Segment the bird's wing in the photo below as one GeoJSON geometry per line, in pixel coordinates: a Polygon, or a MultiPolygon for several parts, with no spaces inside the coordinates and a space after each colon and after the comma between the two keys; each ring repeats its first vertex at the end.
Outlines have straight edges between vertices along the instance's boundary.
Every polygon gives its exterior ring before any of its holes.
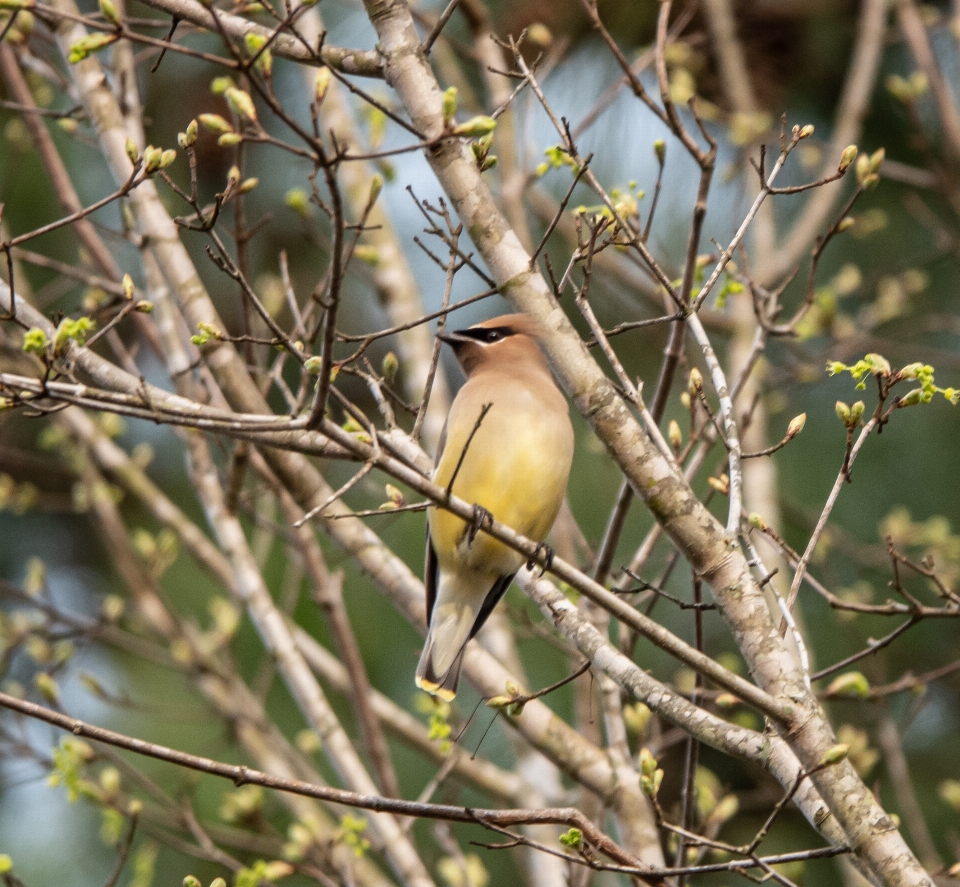
{"type": "Polygon", "coordinates": [[[486,596],[478,612],[469,636],[472,639],[479,631],[493,610],[505,594],[516,573],[512,573],[498,578],[486,596]]]}
{"type": "MultiPolygon", "coordinates": [[[[429,626],[437,594],[438,572],[438,562],[430,535],[428,522],[426,534],[426,543],[424,577],[426,597],[426,615],[429,626]]],[[[438,462],[443,452],[447,436],[447,428],[448,422],[445,422],[438,441],[435,463],[438,462]]]]}
{"type": "Polygon", "coordinates": [[[428,529],[426,536],[426,543],[424,577],[424,582],[426,597],[426,617],[429,626],[437,596],[438,570],[439,572],[438,561],[428,529]]]}

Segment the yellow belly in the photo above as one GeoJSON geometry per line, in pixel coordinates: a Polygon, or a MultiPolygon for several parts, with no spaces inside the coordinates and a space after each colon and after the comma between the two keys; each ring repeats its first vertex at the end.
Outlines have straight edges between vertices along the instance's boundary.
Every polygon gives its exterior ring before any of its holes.
{"type": "MultiPolygon", "coordinates": [[[[552,527],[564,495],[572,452],[572,433],[567,415],[544,417],[536,412],[536,400],[523,390],[507,392],[497,398],[469,445],[453,484],[452,493],[469,503],[481,505],[499,522],[536,541],[541,541],[552,527]]],[[[443,509],[431,508],[428,513],[430,532],[441,568],[482,567],[500,575],[516,571],[523,562],[522,556],[483,533],[478,534],[470,546],[466,542],[466,523],[443,509]]],[[[435,482],[446,489],[477,419],[454,404],[448,426],[457,431],[448,438],[434,475],[435,482]]]]}

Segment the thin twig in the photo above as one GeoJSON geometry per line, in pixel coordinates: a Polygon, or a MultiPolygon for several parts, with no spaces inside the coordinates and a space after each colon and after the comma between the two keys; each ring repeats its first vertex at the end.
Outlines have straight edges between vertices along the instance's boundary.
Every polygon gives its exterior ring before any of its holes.
{"type": "Polygon", "coordinates": [[[841,490],[847,479],[851,467],[864,443],[877,424],[878,418],[874,415],[864,426],[855,442],[845,455],[844,466],[839,473],[829,494],[805,549],[797,565],[787,600],[787,607],[792,609],[809,562],[818,543],[826,527],[827,522],[841,490]]]}

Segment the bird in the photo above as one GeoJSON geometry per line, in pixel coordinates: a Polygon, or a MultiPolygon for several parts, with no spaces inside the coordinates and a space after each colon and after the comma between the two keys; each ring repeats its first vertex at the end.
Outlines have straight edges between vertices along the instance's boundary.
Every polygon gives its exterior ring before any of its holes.
{"type": "Polygon", "coordinates": [[[566,399],[554,381],[546,358],[538,345],[540,326],[530,315],[508,313],[455,332],[439,331],[437,337],[451,347],[467,379],[454,399],[439,444],[433,476],[433,483],[475,506],[475,520],[471,523],[435,505],[428,508],[425,572],[428,632],[416,672],[416,686],[447,702],[455,698],[466,644],[480,630],[525,560],[523,555],[477,529],[491,518],[540,543],[552,528],[565,494],[574,452],[574,435],[566,399]]]}

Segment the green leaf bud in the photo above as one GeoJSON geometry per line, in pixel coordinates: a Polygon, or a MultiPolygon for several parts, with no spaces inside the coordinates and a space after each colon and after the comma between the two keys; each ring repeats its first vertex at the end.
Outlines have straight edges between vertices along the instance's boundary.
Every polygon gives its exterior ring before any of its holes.
{"type": "Polygon", "coordinates": [[[914,96],[911,86],[907,79],[897,74],[891,74],[885,79],[884,84],[887,91],[898,101],[904,104],[908,104],[913,100],[914,96]]]}
{"type": "Polygon", "coordinates": [[[225,90],[224,95],[230,107],[237,115],[251,123],[255,123],[257,119],[256,111],[253,100],[247,92],[236,87],[230,87],[225,90]]]}
{"type": "Polygon", "coordinates": [[[652,717],[652,713],[649,707],[640,701],[623,706],[623,718],[625,726],[630,734],[636,736],[643,736],[652,717]]]}
{"type": "Polygon", "coordinates": [[[679,451],[683,443],[683,438],[679,423],[675,420],[671,419],[668,426],[668,440],[671,447],[675,452],[679,451]]]}
{"type": "Polygon", "coordinates": [[[212,132],[221,134],[233,132],[233,126],[221,115],[210,113],[199,114],[197,120],[207,129],[212,132]]]}
{"type": "Polygon", "coordinates": [[[642,775],[650,777],[657,770],[658,763],[648,748],[644,747],[639,754],[639,762],[642,775]]]}
{"type": "Polygon", "coordinates": [[[68,62],[73,65],[86,59],[89,55],[99,51],[113,43],[118,39],[118,33],[95,33],[83,37],[71,46],[68,55],[68,62]]]}
{"type": "Polygon", "coordinates": [[[100,785],[108,799],[115,799],[119,792],[121,785],[121,776],[119,770],[115,767],[107,767],[101,772],[99,777],[100,785]]]}
{"type": "Polygon", "coordinates": [[[878,353],[868,353],[864,359],[868,365],[870,370],[873,374],[885,377],[889,377],[891,370],[890,362],[882,355],[878,353]]]}
{"type": "Polygon", "coordinates": [[[299,188],[289,189],[285,196],[285,202],[288,207],[305,218],[309,212],[309,203],[307,195],[305,191],[299,188]]]}
{"type": "Polygon", "coordinates": [[[451,86],[442,93],[442,111],[445,124],[449,125],[453,120],[457,111],[457,102],[458,90],[456,86],[451,86]]]}
{"type": "Polygon", "coordinates": [[[905,366],[900,370],[898,375],[903,379],[916,379],[921,373],[924,367],[923,363],[915,362],[905,366]]]}
{"type": "Polygon", "coordinates": [[[26,353],[31,353],[41,355],[45,353],[48,345],[48,339],[45,331],[37,327],[28,330],[24,335],[22,350],[26,353]]]}
{"type": "Polygon", "coordinates": [[[820,765],[825,767],[839,763],[847,758],[850,748],[848,744],[842,743],[838,743],[826,751],[821,759],[820,765]]]}
{"type": "Polygon", "coordinates": [[[215,95],[222,95],[230,88],[235,87],[235,82],[232,77],[226,76],[221,76],[214,78],[211,82],[211,92],[215,95]]]}
{"type": "Polygon", "coordinates": [[[709,822],[712,824],[722,824],[733,818],[739,810],[739,801],[735,794],[726,794],[718,803],[709,816],[709,822]]]}
{"type": "Polygon", "coordinates": [[[843,150],[838,168],[838,172],[845,172],[847,168],[851,165],[856,158],[858,153],[858,149],[856,145],[849,145],[843,150]]]}
{"type": "Polygon", "coordinates": [[[527,27],[527,38],[530,42],[543,49],[549,48],[553,44],[554,38],[549,28],[541,22],[535,22],[527,27]]]}
{"type": "Polygon", "coordinates": [[[52,678],[50,674],[41,671],[36,674],[34,678],[34,686],[46,702],[51,705],[59,706],[60,702],[60,691],[57,682],[52,678]]]}
{"type": "Polygon", "coordinates": [[[249,32],[244,35],[244,42],[248,53],[250,57],[256,56],[267,44],[267,38],[259,33],[249,32]]]}
{"type": "Polygon", "coordinates": [[[508,717],[517,718],[521,715],[525,706],[526,702],[513,700],[505,707],[504,712],[508,717]]]}
{"type": "Polygon", "coordinates": [[[916,405],[922,402],[923,390],[919,388],[912,390],[898,400],[897,407],[907,407],[916,405]]]}
{"type": "Polygon", "coordinates": [[[703,379],[702,374],[698,368],[694,367],[690,371],[688,381],[688,391],[692,397],[696,395],[703,390],[703,379]]]}
{"type": "Polygon", "coordinates": [[[254,66],[262,73],[265,78],[269,79],[272,75],[272,63],[273,59],[271,50],[268,48],[262,51],[257,58],[254,66]]]}
{"type": "Polygon", "coordinates": [[[463,137],[474,138],[480,137],[491,133],[496,127],[497,123],[492,117],[485,115],[478,115],[455,127],[453,131],[454,135],[463,137]]]}
{"type": "Polygon", "coordinates": [[[382,363],[381,370],[384,377],[388,382],[392,382],[399,368],[399,361],[397,356],[393,351],[389,351],[384,357],[382,363]]]}
{"type": "Polygon", "coordinates": [[[842,674],[835,678],[828,686],[825,691],[825,696],[843,696],[859,698],[866,698],[870,692],[870,685],[866,677],[860,672],[855,671],[842,674]]]}
{"type": "Polygon", "coordinates": [[[99,7],[100,11],[106,20],[117,27],[121,27],[122,23],[118,9],[112,0],[99,0],[99,7]]]}
{"type": "MultiPolygon", "coordinates": [[[[26,44],[33,31],[35,23],[35,16],[26,9],[20,9],[14,22],[9,22],[5,26],[5,35],[3,39],[9,44],[18,46],[26,44]]],[[[62,118],[56,122],[64,131],[74,135],[78,128],[77,121],[72,118],[62,118]]],[[[0,9],[4,8],[0,2],[0,9]]]]}
{"type": "Polygon", "coordinates": [[[88,317],[82,316],[75,319],[67,317],[63,318],[58,326],[54,336],[54,349],[57,354],[61,353],[69,342],[75,342],[79,345],[83,345],[86,340],[87,334],[93,330],[95,326],[94,321],[88,317]]]}
{"type": "Polygon", "coordinates": [[[389,501],[398,507],[402,507],[406,505],[406,501],[402,491],[390,483],[385,484],[385,492],[389,501]]]}
{"type": "Polygon", "coordinates": [[[128,137],[125,142],[125,153],[132,164],[137,164],[140,159],[140,152],[135,142],[128,137]]]}
{"type": "Polygon", "coordinates": [[[960,813],[960,780],[947,779],[942,782],[938,785],[938,794],[956,813],[960,813]]]}
{"type": "Polygon", "coordinates": [[[315,102],[318,107],[322,104],[332,79],[332,71],[327,67],[322,67],[317,71],[314,81],[314,98],[315,102]]]}
{"type": "Polygon", "coordinates": [[[159,169],[161,165],[163,153],[163,149],[150,145],[144,149],[143,155],[145,172],[152,173],[159,169]]]}
{"type": "Polygon", "coordinates": [[[857,158],[856,163],[855,170],[858,182],[862,184],[865,177],[870,174],[870,157],[866,154],[862,154],[857,158]]]}
{"type": "Polygon", "coordinates": [[[766,522],[760,514],[756,512],[751,512],[748,517],[748,521],[752,527],[761,531],[766,530],[767,526],[766,522]]]}
{"type": "Polygon", "coordinates": [[[369,205],[375,204],[382,190],[384,183],[384,179],[382,175],[376,172],[371,179],[368,201],[369,205]]]}
{"type": "Polygon", "coordinates": [[[806,413],[804,412],[794,417],[789,423],[787,431],[787,436],[792,439],[794,437],[802,431],[805,425],[806,417],[806,413]]]}

